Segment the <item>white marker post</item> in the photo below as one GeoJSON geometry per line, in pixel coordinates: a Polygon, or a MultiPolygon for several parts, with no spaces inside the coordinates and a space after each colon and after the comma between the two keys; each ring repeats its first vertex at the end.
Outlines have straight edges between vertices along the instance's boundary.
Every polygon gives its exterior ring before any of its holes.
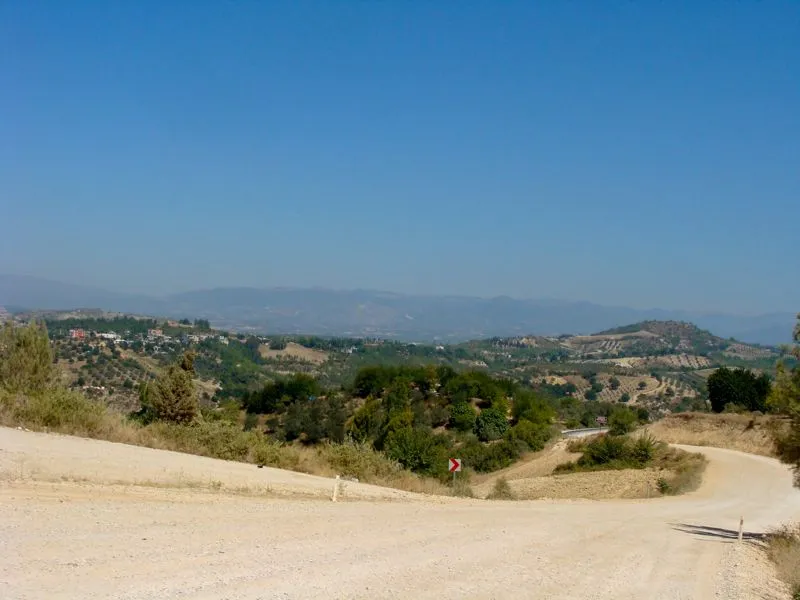
{"type": "Polygon", "coordinates": [[[332,497],[332,501],[335,502],[337,501],[338,492],[340,476],[336,475],[334,482],[333,492],[332,497]]]}

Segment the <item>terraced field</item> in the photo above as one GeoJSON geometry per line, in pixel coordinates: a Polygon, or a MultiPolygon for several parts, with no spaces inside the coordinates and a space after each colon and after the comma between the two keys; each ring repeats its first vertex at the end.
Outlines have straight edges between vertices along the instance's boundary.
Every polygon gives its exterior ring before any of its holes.
{"type": "Polygon", "coordinates": [[[766,348],[761,348],[739,343],[730,344],[723,353],[726,356],[733,358],[738,358],[746,360],[756,360],[766,358],[776,357],[777,359],[778,354],[770,349],[766,348]]]}
{"type": "Polygon", "coordinates": [[[710,366],[711,362],[708,358],[701,356],[685,354],[678,354],[676,355],[671,355],[648,358],[648,364],[662,364],[671,367],[679,368],[702,369],[710,366]]]}
{"type": "Polygon", "coordinates": [[[644,369],[651,367],[666,366],[672,368],[704,369],[709,367],[713,363],[707,358],[702,356],[686,354],[672,354],[674,355],[633,357],[627,357],[600,359],[587,362],[595,362],[635,369],[644,369]]]}
{"type": "MultiPolygon", "coordinates": [[[[606,402],[617,402],[626,392],[634,404],[638,395],[643,393],[648,394],[656,393],[659,389],[664,387],[655,378],[648,375],[632,376],[602,374],[597,376],[597,381],[603,385],[603,390],[598,393],[598,400],[606,402]],[[619,387],[615,390],[611,389],[611,377],[616,377],[620,383],[619,387]],[[640,390],[638,386],[642,381],[646,386],[640,390]]],[[[568,375],[559,379],[574,384],[577,389],[577,395],[582,398],[584,394],[591,386],[588,380],[579,375],[568,375]]]]}

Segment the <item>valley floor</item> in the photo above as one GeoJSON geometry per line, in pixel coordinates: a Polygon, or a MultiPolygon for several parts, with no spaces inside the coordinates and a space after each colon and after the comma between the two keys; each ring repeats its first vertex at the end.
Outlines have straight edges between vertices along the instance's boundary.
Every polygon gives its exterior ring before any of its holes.
{"type": "Polygon", "coordinates": [[[706,453],[710,460],[702,487],[689,495],[645,500],[498,502],[424,496],[347,482],[342,502],[330,503],[331,479],[112,443],[0,428],[0,555],[0,597],[12,599],[137,599],[188,598],[201,600],[275,598],[420,598],[677,599],[788,599],[752,540],[738,546],[733,539],[742,514],[747,538],[787,520],[800,518],[800,491],[792,488],[790,470],[770,458],[711,448],[686,448],[706,453]]]}

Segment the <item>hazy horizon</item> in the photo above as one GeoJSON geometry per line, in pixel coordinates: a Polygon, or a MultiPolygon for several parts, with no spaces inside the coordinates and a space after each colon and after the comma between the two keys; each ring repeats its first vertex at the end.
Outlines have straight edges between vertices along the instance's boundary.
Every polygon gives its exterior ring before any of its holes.
{"type": "Polygon", "coordinates": [[[509,298],[516,301],[529,301],[596,305],[608,308],[628,308],[636,310],[651,311],[682,312],[707,315],[726,314],[733,316],[761,316],[781,314],[794,314],[798,311],[786,310],[742,311],[706,310],[680,306],[636,306],[629,304],[608,304],[595,301],[590,298],[568,298],[549,296],[514,296],[502,294],[495,295],[463,294],[434,294],[399,292],[395,290],[365,287],[344,288],[313,285],[305,286],[266,285],[259,286],[245,285],[232,285],[228,286],[212,285],[184,289],[173,292],[144,292],[130,291],[102,285],[86,285],[69,281],[47,278],[21,273],[3,272],[0,276],[19,277],[68,285],[73,285],[121,295],[143,296],[155,299],[160,299],[182,294],[234,289],[267,291],[274,290],[301,291],[319,291],[339,293],[361,292],[413,297],[446,298],[464,298],[486,300],[509,298]]]}
{"type": "Polygon", "coordinates": [[[215,287],[366,289],[413,295],[559,299],[610,306],[747,314],[796,312],[800,307],[800,278],[791,275],[800,218],[800,35],[800,3],[592,5],[475,2],[444,5],[421,3],[246,3],[62,3],[0,3],[0,83],[7,92],[0,101],[0,213],[8,224],[0,238],[0,271],[151,296],[215,287]]]}

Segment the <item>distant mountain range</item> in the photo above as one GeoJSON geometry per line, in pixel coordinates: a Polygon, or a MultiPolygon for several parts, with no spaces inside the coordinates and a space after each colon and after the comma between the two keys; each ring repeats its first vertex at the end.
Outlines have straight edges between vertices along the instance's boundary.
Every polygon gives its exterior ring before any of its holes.
{"type": "Polygon", "coordinates": [[[409,341],[440,341],[453,342],[496,336],[586,334],[646,320],[670,320],[691,322],[722,337],[733,337],[746,342],[772,345],[790,342],[795,315],[791,313],[775,313],[751,316],[656,309],[647,310],[603,306],[585,302],[528,299],[409,295],[367,290],[338,291],[322,289],[267,288],[220,288],[187,292],[161,297],[116,293],[101,289],[18,275],[0,275],[0,305],[10,310],[101,308],[105,310],[175,318],[207,318],[215,327],[263,332],[347,336],[374,336],[409,341]]]}

